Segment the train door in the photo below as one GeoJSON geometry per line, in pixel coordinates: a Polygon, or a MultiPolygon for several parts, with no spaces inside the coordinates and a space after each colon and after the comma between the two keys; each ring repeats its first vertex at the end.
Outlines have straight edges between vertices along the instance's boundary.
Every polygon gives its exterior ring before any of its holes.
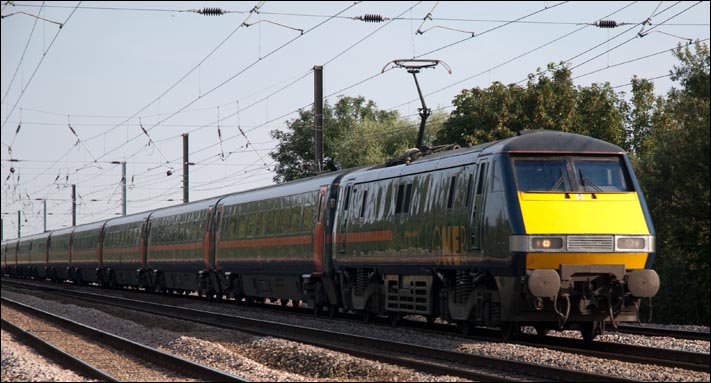
{"type": "Polygon", "coordinates": [[[317,206],[317,211],[314,230],[313,245],[313,252],[314,270],[317,272],[323,272],[323,259],[325,243],[324,238],[325,233],[324,226],[324,215],[325,215],[328,186],[321,186],[319,192],[317,206]]]}
{"type": "Polygon", "coordinates": [[[98,258],[99,268],[103,268],[104,243],[105,239],[106,223],[107,225],[108,221],[105,221],[100,230],[99,234],[97,250],[98,258]]]}
{"type": "Polygon", "coordinates": [[[470,206],[470,250],[480,251],[482,244],[482,229],[481,225],[482,221],[485,196],[488,177],[489,159],[486,158],[479,161],[475,171],[474,181],[473,197],[470,206]]]}
{"type": "Polygon", "coordinates": [[[349,219],[349,210],[351,197],[352,183],[353,182],[349,182],[344,189],[344,194],[341,198],[343,199],[341,210],[339,214],[339,218],[340,222],[338,225],[337,242],[338,240],[338,253],[346,253],[347,233],[348,232],[347,227],[349,219]]]}
{"type": "Polygon", "coordinates": [[[139,249],[141,268],[145,270],[148,266],[147,254],[147,250],[150,232],[150,215],[144,219],[141,229],[139,240],[139,249]]]}
{"type": "Polygon", "coordinates": [[[203,269],[208,270],[210,269],[211,262],[212,246],[212,241],[210,240],[213,227],[215,208],[211,205],[207,210],[207,215],[205,219],[205,230],[203,234],[203,260],[204,262],[203,269]]]}
{"type": "Polygon", "coordinates": [[[219,267],[218,263],[219,259],[218,255],[219,247],[220,235],[222,223],[221,223],[223,215],[224,209],[224,204],[217,204],[217,214],[214,221],[214,228],[212,237],[215,240],[211,242],[210,253],[209,265],[213,266],[216,271],[219,267]]]}

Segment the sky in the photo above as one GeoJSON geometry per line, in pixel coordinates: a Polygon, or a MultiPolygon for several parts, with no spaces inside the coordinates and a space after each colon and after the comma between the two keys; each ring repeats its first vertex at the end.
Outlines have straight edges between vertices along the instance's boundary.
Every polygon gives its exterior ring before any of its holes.
{"type": "Polygon", "coordinates": [[[44,231],[44,200],[47,207],[47,231],[72,225],[71,185],[77,185],[77,225],[120,216],[122,209],[122,162],[126,162],[128,214],[182,203],[182,134],[189,134],[190,202],[272,184],[274,162],[268,154],[278,145],[269,132],[286,129],[286,121],[296,118],[299,110],[313,107],[313,66],[323,66],[323,95],[331,106],[342,96],[364,97],[375,102],[380,109],[395,110],[418,126],[417,109],[421,106],[411,74],[387,64],[396,59],[434,59],[447,64],[422,70],[417,77],[429,108],[450,113],[453,98],[464,89],[489,87],[493,81],[524,86],[529,75],[553,62],[569,64],[576,87],[605,82],[629,96],[631,77],[651,78],[659,96],[678,86],[668,76],[677,61],[670,52],[679,44],[709,39],[709,2],[568,2],[546,1],[518,2],[407,1],[389,2],[126,2],[2,1],[0,107],[3,238],[17,238],[19,210],[22,237],[44,231]],[[615,21],[616,28],[599,28],[599,20],[615,21]]]}

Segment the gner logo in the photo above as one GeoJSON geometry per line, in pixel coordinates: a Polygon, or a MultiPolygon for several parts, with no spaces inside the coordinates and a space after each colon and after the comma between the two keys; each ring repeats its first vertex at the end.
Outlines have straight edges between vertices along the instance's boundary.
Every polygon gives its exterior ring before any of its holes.
{"type": "Polygon", "coordinates": [[[433,228],[432,241],[432,253],[435,257],[437,265],[460,265],[464,251],[466,235],[466,230],[465,226],[437,226],[433,228]]]}

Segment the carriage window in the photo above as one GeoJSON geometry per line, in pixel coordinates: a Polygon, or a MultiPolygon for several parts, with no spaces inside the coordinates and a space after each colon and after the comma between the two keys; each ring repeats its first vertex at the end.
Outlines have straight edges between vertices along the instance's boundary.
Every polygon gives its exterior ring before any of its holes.
{"type": "Polygon", "coordinates": [[[411,202],[412,190],[412,182],[406,185],[402,184],[398,186],[398,190],[396,200],[396,213],[408,213],[411,202]]]}
{"type": "Polygon", "coordinates": [[[350,194],[351,188],[349,185],[345,190],[345,194],[344,198],[345,198],[343,207],[343,211],[347,211],[349,207],[350,198],[350,194]]]}
{"type": "Polygon", "coordinates": [[[411,183],[407,185],[406,189],[404,205],[403,210],[404,213],[408,213],[411,201],[413,184],[411,183]]]}
{"type": "Polygon", "coordinates": [[[296,233],[300,231],[301,221],[302,215],[302,211],[301,207],[294,207],[290,209],[292,210],[291,217],[291,222],[289,228],[289,232],[292,233],[296,233]]]}
{"type": "Polygon", "coordinates": [[[398,186],[398,189],[396,201],[396,209],[395,213],[397,214],[402,212],[403,208],[402,205],[404,198],[404,193],[405,185],[402,184],[398,186]]]}
{"type": "Polygon", "coordinates": [[[317,214],[317,222],[321,223],[322,217],[323,202],[325,198],[325,195],[321,195],[319,198],[317,214]]]}
{"type": "Polygon", "coordinates": [[[312,228],[313,228],[314,212],[314,206],[305,206],[303,212],[303,220],[302,231],[305,232],[311,232],[312,228]]]}
{"type": "Polygon", "coordinates": [[[274,232],[278,232],[284,234],[288,233],[289,229],[290,221],[290,210],[288,207],[284,207],[280,210],[279,214],[280,216],[278,224],[279,226],[279,230],[274,232]]]}
{"type": "Polygon", "coordinates": [[[362,205],[361,206],[360,213],[360,217],[363,218],[364,216],[366,205],[368,192],[366,189],[363,193],[362,205]]]}
{"type": "Polygon", "coordinates": [[[450,182],[448,198],[447,207],[449,209],[453,208],[454,203],[454,199],[456,183],[456,176],[452,176],[450,182]]]}

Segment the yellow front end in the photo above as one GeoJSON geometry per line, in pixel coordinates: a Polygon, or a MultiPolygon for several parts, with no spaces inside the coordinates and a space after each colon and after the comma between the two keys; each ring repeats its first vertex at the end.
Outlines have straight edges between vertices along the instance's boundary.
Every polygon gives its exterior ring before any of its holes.
{"type": "Polygon", "coordinates": [[[563,264],[597,265],[602,264],[624,264],[626,269],[641,269],[645,267],[649,251],[653,249],[654,244],[647,225],[637,193],[633,192],[607,193],[555,193],[519,192],[518,196],[528,243],[524,247],[527,253],[526,262],[526,269],[557,269],[563,264]],[[560,239],[560,247],[548,248],[536,245],[535,239],[541,237],[543,242],[549,235],[560,239]],[[623,241],[628,238],[643,238],[646,242],[643,247],[625,246],[623,241]]]}

